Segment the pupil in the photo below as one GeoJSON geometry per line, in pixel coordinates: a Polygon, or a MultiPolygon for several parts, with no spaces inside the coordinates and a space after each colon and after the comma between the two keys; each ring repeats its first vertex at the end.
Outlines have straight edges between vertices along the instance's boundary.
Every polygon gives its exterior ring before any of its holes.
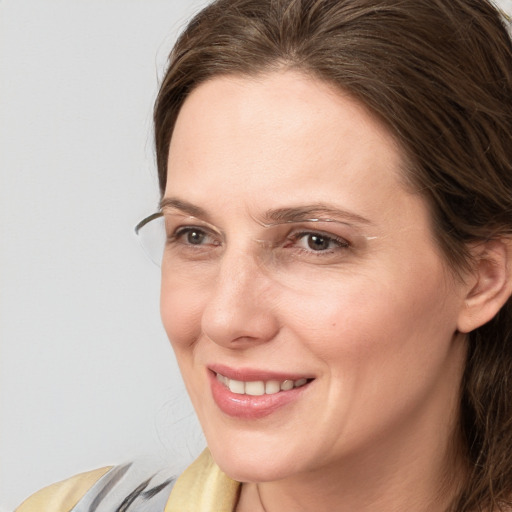
{"type": "Polygon", "coordinates": [[[198,231],[190,231],[187,236],[189,244],[197,244],[195,245],[201,244],[203,240],[205,235],[202,232],[198,231]]]}
{"type": "Polygon", "coordinates": [[[314,250],[323,250],[328,249],[329,244],[329,240],[326,238],[321,236],[315,235],[310,235],[308,239],[308,247],[314,250]]]}

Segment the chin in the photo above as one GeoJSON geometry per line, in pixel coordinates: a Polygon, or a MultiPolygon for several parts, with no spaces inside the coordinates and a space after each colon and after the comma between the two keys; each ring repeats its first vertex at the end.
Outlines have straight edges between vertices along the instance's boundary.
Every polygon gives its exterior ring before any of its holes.
{"type": "Polygon", "coordinates": [[[235,481],[256,483],[282,480],[299,471],[299,460],[302,467],[304,464],[304,450],[298,450],[295,454],[290,446],[283,442],[279,443],[281,448],[277,448],[273,443],[261,443],[255,438],[252,442],[249,438],[246,442],[223,442],[218,440],[212,443],[208,443],[213,458],[222,471],[235,481]],[[286,445],[286,452],[282,449],[286,445]]]}

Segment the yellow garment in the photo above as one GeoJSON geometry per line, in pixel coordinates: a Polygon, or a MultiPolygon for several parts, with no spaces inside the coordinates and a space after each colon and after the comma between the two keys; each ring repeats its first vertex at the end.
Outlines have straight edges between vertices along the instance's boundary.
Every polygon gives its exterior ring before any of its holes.
{"type": "Polygon", "coordinates": [[[231,479],[220,470],[213,460],[207,448],[192,465],[188,467],[178,479],[172,491],[164,512],[233,512],[237,503],[241,484],[231,479]]]}
{"type": "MultiPolygon", "coordinates": [[[[227,477],[214,462],[208,449],[205,449],[195,462],[187,468],[183,474],[176,481],[166,505],[164,512],[233,512],[237,503],[241,484],[227,477]]],[[[17,508],[15,512],[69,512],[99,479],[111,469],[109,467],[78,475],[72,478],[45,488],[30,497],[17,508]]]]}
{"type": "Polygon", "coordinates": [[[69,512],[78,502],[89,489],[93,485],[106,473],[112,468],[107,467],[93,471],[77,475],[62,482],[51,485],[41,490],[24,501],[16,510],[16,512],[69,512]]]}

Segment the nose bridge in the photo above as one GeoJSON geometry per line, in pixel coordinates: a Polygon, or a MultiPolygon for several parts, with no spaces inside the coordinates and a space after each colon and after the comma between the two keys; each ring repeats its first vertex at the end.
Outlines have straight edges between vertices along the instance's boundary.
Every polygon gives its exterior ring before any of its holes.
{"type": "Polygon", "coordinates": [[[250,294],[255,292],[254,288],[258,282],[256,263],[254,257],[250,256],[247,251],[240,250],[236,251],[226,251],[219,265],[219,269],[215,283],[211,291],[211,295],[210,300],[212,307],[222,310],[226,307],[234,308],[243,298],[248,299],[250,294]]]}
{"type": "Polygon", "coordinates": [[[258,262],[258,255],[253,246],[246,245],[241,247],[234,247],[226,249],[219,263],[218,271],[215,279],[212,283],[207,303],[203,311],[202,322],[202,329],[206,336],[216,343],[232,346],[235,341],[239,346],[241,342],[249,341],[252,343],[266,341],[273,337],[277,329],[277,320],[274,316],[273,309],[269,303],[269,290],[270,282],[258,262]]]}
{"type": "Polygon", "coordinates": [[[218,279],[218,290],[221,294],[225,292],[228,296],[233,293],[235,295],[243,290],[250,281],[254,283],[257,279],[258,269],[255,256],[251,254],[247,248],[240,248],[236,250],[227,251],[223,257],[220,267],[218,279]]]}

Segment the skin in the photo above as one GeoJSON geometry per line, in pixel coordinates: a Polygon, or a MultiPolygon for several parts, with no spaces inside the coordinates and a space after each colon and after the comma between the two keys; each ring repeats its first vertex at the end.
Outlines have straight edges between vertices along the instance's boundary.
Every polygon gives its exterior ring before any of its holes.
{"type": "Polygon", "coordinates": [[[422,197],[407,189],[400,176],[405,163],[402,152],[385,126],[354,99],[327,84],[297,72],[283,71],[256,77],[219,77],[199,86],[190,94],[179,115],[171,142],[166,195],[203,208],[196,221],[217,228],[222,235],[208,235],[197,254],[185,236],[174,240],[162,263],[161,315],[215,462],[231,477],[244,483],[237,511],[432,511],[444,509],[454,493],[459,465],[454,434],[466,345],[460,324],[469,329],[466,300],[477,281],[455,279],[433,238],[429,211],[422,197]],[[215,362],[234,368],[253,368],[292,372],[315,377],[299,399],[256,421],[229,417],[220,411],[212,397],[207,367],[215,362]],[[343,219],[344,224],[325,224],[321,231],[347,237],[350,248],[331,244],[328,254],[313,254],[306,237],[276,242],[285,264],[261,256],[266,246],[254,242],[269,236],[261,220],[268,210],[314,204],[328,204],[366,220],[343,219]]]}

